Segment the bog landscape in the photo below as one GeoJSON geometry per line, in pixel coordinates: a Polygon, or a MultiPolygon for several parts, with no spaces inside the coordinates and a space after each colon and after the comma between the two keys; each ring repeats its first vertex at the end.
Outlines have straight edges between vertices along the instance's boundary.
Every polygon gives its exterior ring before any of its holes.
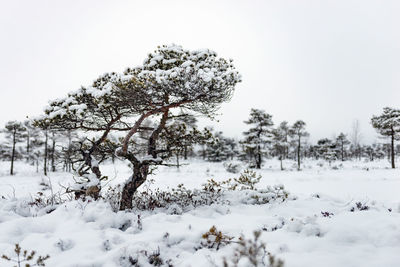
{"type": "MultiPolygon", "coordinates": [[[[200,49],[173,43],[190,43],[189,39],[172,37],[167,42],[148,47],[146,52],[131,60],[131,65],[86,78],[78,89],[66,92],[63,86],[45,92],[38,88],[36,92],[49,97],[41,112],[31,112],[29,108],[40,104],[32,100],[25,106],[6,95],[30,79],[28,74],[21,76],[21,82],[11,83],[12,74],[7,75],[1,94],[7,101],[7,109],[23,113],[25,118],[10,112],[3,112],[0,118],[6,122],[1,130],[0,147],[0,266],[99,266],[224,266],[317,267],[354,266],[371,267],[400,265],[400,172],[398,168],[400,151],[400,103],[397,97],[399,83],[394,80],[385,99],[364,94],[363,102],[348,95],[352,106],[330,100],[343,98],[326,87],[317,89],[332,97],[326,103],[322,95],[302,93],[306,98],[297,98],[289,92],[305,90],[300,84],[294,89],[281,88],[287,74],[279,64],[270,63],[257,78],[266,80],[258,90],[250,87],[259,82],[251,80],[262,68],[257,65],[250,69],[246,64],[247,53],[235,53],[229,46],[217,45],[221,51],[214,51],[212,47],[200,49]],[[362,110],[362,118],[349,120],[345,130],[340,122],[362,110]],[[271,88],[267,86],[275,77],[277,82],[271,88]],[[328,106],[313,106],[320,101],[328,106]]],[[[294,2],[276,5],[258,0],[242,9],[244,2],[233,1],[224,5],[228,21],[232,14],[240,14],[244,26],[265,16],[257,17],[259,10],[297,13],[294,2]],[[235,9],[227,12],[230,3],[235,9]]],[[[349,86],[346,90],[359,90],[352,84],[359,71],[368,65],[355,65],[344,73],[345,64],[336,69],[332,60],[319,66],[326,72],[337,71],[336,78],[349,86]]],[[[125,3],[119,12],[101,8],[98,14],[114,14],[116,21],[107,21],[113,28],[124,25],[117,17],[128,23],[135,20],[126,14],[136,9],[125,3]]],[[[276,27],[271,21],[280,21],[276,16],[265,20],[261,28],[254,26],[258,34],[270,28],[290,36],[296,33],[276,27]]],[[[318,82],[297,65],[294,56],[292,68],[304,73],[307,86],[315,86],[318,82]]],[[[331,15],[329,6],[316,7],[314,2],[305,2],[299,6],[302,11],[316,8],[331,15]]],[[[48,56],[38,63],[52,68],[52,73],[59,73],[57,66],[48,56]]],[[[369,32],[361,31],[346,11],[338,11],[346,15],[353,30],[369,36],[369,32]]],[[[189,10],[197,4],[178,3],[173,10],[189,10]]],[[[281,55],[295,51],[298,47],[281,44],[281,55]]],[[[334,44],[344,44],[351,37],[333,36],[334,44]]],[[[215,38],[197,32],[200,39],[214,44],[215,38]]],[[[360,62],[335,50],[344,62],[360,62]]],[[[167,4],[154,1],[154,14],[167,4]]],[[[371,90],[377,83],[371,76],[365,75],[371,90]]],[[[302,65],[305,69],[314,69],[313,60],[302,65]]],[[[190,22],[185,27],[201,28],[197,22],[190,22]]],[[[349,7],[368,18],[357,5],[349,7]]],[[[46,76],[43,72],[33,70],[36,78],[46,76]]],[[[376,3],[372,1],[364,5],[372,9],[376,3]]],[[[249,47],[260,40],[249,39],[249,47]]],[[[389,64],[386,73],[397,69],[389,64]]],[[[65,10],[57,9],[56,14],[67,14],[65,10]]],[[[109,69],[109,63],[103,62],[101,66],[109,69]]],[[[301,16],[299,24],[309,19],[301,16]]],[[[335,15],[330,22],[339,23],[335,15]]],[[[154,20],[163,21],[158,15],[154,20]]]]}

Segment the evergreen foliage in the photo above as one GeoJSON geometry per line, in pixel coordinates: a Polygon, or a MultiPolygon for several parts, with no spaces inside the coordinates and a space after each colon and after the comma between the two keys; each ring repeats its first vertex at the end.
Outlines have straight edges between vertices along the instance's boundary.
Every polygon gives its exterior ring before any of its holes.
{"type": "Polygon", "coordinates": [[[18,153],[16,145],[21,142],[25,140],[26,133],[26,129],[24,125],[20,122],[14,121],[10,121],[6,123],[5,128],[3,131],[8,142],[7,147],[10,151],[10,159],[11,163],[10,170],[10,175],[14,175],[14,162],[16,158],[16,157],[20,157],[20,153],[18,153]]]}
{"type": "Polygon", "coordinates": [[[378,116],[373,116],[371,119],[372,126],[382,135],[385,136],[390,137],[391,143],[390,149],[391,161],[392,168],[395,168],[395,144],[394,146],[395,140],[400,140],[400,110],[387,107],[385,107],[382,114],[378,116]]]}
{"type": "Polygon", "coordinates": [[[250,129],[243,133],[245,137],[243,141],[241,142],[244,150],[254,164],[254,168],[260,169],[262,164],[263,158],[267,153],[267,146],[270,144],[271,140],[273,122],[272,121],[272,115],[268,114],[263,110],[257,109],[251,109],[249,119],[244,123],[250,125],[250,129]]]}

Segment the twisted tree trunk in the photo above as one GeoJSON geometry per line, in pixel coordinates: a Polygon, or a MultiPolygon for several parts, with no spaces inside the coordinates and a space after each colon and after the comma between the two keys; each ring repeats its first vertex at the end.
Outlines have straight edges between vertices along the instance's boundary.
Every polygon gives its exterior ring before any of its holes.
{"type": "MultiPolygon", "coordinates": [[[[156,143],[160,133],[164,128],[166,124],[168,117],[168,108],[163,113],[163,115],[157,128],[153,132],[149,138],[147,154],[153,158],[153,160],[147,160],[139,161],[133,154],[127,153],[122,155],[129,160],[133,165],[133,173],[131,177],[125,184],[122,191],[120,206],[120,210],[132,209],[132,205],[133,197],[138,188],[145,182],[149,173],[149,169],[150,165],[154,165],[162,163],[157,159],[157,154],[156,143]]],[[[140,123],[144,120],[143,115],[135,124],[136,130],[140,125],[140,123]]],[[[136,132],[132,132],[131,136],[136,132]]]]}
{"type": "Polygon", "coordinates": [[[138,188],[146,181],[149,169],[149,164],[147,163],[142,163],[138,161],[136,161],[133,165],[133,173],[131,177],[125,184],[122,192],[120,206],[120,210],[132,209],[132,205],[133,197],[138,188]]]}

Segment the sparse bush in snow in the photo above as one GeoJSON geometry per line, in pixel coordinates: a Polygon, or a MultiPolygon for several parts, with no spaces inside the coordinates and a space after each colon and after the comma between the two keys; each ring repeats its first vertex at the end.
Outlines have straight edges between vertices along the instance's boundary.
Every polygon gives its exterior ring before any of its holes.
{"type": "Polygon", "coordinates": [[[119,210],[121,195],[122,190],[121,185],[118,185],[114,187],[108,187],[106,191],[104,192],[102,197],[105,201],[109,203],[113,211],[116,212],[119,210]]]}
{"type": "Polygon", "coordinates": [[[247,169],[238,177],[240,178],[234,178],[234,183],[231,189],[234,190],[238,187],[239,187],[239,190],[255,190],[255,185],[260,182],[261,176],[262,175],[258,175],[257,177],[257,173],[251,170],[247,169]]]}
{"type": "Polygon", "coordinates": [[[212,226],[207,232],[202,235],[202,237],[201,246],[209,249],[214,248],[217,250],[222,246],[229,244],[232,242],[233,237],[224,234],[220,231],[214,226],[212,226]]]}
{"type": "Polygon", "coordinates": [[[46,196],[43,192],[39,191],[32,199],[28,204],[29,206],[38,208],[39,209],[43,209],[47,212],[45,213],[50,213],[55,210],[58,205],[64,202],[65,202],[65,200],[61,198],[60,194],[53,194],[50,196],[46,196]]]}
{"type": "Polygon", "coordinates": [[[369,206],[360,202],[356,202],[355,205],[356,206],[351,207],[350,211],[353,212],[356,210],[362,211],[369,210],[370,208],[369,206]]]}
{"type": "Polygon", "coordinates": [[[126,256],[125,255],[120,258],[119,262],[120,266],[128,267],[129,266],[137,267],[144,266],[158,266],[173,267],[172,262],[172,260],[170,259],[165,260],[162,256],[159,248],[152,252],[147,251],[149,250],[143,250],[137,251],[135,256],[130,255],[126,256]]]}
{"type": "Polygon", "coordinates": [[[252,266],[257,267],[257,266],[280,267],[284,267],[284,262],[276,257],[270,253],[266,251],[266,247],[265,243],[261,242],[259,239],[261,235],[261,231],[254,231],[254,239],[247,239],[243,236],[239,238],[238,245],[235,250],[233,255],[229,261],[224,257],[223,266],[225,267],[234,266],[232,267],[243,266],[252,266]],[[266,262],[266,258],[268,258],[268,262],[266,262]]]}
{"type": "Polygon", "coordinates": [[[204,205],[210,205],[216,203],[220,203],[224,201],[220,199],[222,195],[218,192],[208,191],[195,189],[193,190],[187,189],[183,184],[179,184],[177,188],[172,189],[172,191],[163,191],[159,189],[153,190],[150,189],[146,191],[141,192],[137,192],[134,196],[133,201],[133,205],[134,209],[143,210],[153,210],[159,208],[167,208],[170,212],[174,214],[178,213],[182,213],[183,209],[186,209],[204,205]]]}
{"type": "MultiPolygon", "coordinates": [[[[171,190],[150,189],[149,185],[144,191],[136,192],[133,199],[133,209],[140,210],[154,210],[160,208],[165,208],[169,214],[180,214],[195,207],[216,204],[228,204],[232,202],[237,202],[247,204],[257,204],[257,205],[269,203],[272,201],[284,201],[289,198],[289,193],[285,191],[283,185],[268,186],[266,189],[256,189],[255,185],[260,181],[261,177],[256,172],[249,170],[245,170],[239,177],[218,182],[213,179],[208,180],[201,189],[187,189],[182,183],[171,190]]],[[[109,188],[103,197],[112,207],[114,211],[118,210],[121,188],[118,186],[113,188],[109,188]]]]}
{"type": "Polygon", "coordinates": [[[321,215],[324,217],[331,218],[331,216],[335,215],[334,214],[330,212],[326,211],[325,212],[321,211],[321,215]]]}
{"type": "Polygon", "coordinates": [[[15,256],[9,256],[2,254],[1,258],[7,261],[12,262],[18,265],[14,265],[19,267],[23,266],[27,267],[34,266],[45,266],[45,260],[46,260],[51,257],[49,255],[43,256],[37,256],[36,258],[36,253],[33,249],[30,253],[26,250],[22,250],[19,244],[15,244],[14,253],[15,251],[15,256]]]}
{"type": "Polygon", "coordinates": [[[288,199],[289,195],[289,193],[288,192],[284,190],[284,186],[282,185],[275,185],[273,186],[269,186],[265,189],[250,191],[251,193],[248,195],[252,198],[248,200],[250,201],[243,200],[247,204],[259,204],[257,205],[265,204],[269,203],[273,201],[280,201],[282,202],[288,199]]]}

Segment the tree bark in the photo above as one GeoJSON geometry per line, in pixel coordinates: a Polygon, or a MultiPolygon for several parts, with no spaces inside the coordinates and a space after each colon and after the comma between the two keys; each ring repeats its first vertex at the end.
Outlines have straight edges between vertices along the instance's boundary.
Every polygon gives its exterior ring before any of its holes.
{"type": "Polygon", "coordinates": [[[28,130],[27,137],[27,162],[29,162],[30,156],[30,135],[28,130]]]}
{"type": "Polygon", "coordinates": [[[297,157],[298,165],[298,169],[299,171],[301,167],[300,163],[301,165],[300,158],[301,142],[301,138],[299,135],[298,142],[297,157]]]}
{"type": "Polygon", "coordinates": [[[52,172],[55,172],[56,171],[55,162],[55,145],[56,143],[54,137],[54,131],[52,134],[52,143],[51,158],[51,166],[52,172]]]}
{"type": "Polygon", "coordinates": [[[187,156],[188,152],[187,145],[184,145],[184,160],[187,160],[187,156]]]}
{"type": "Polygon", "coordinates": [[[124,187],[122,191],[120,206],[120,210],[132,209],[132,203],[134,194],[140,186],[144,183],[146,179],[148,174],[149,166],[148,164],[144,164],[138,161],[137,161],[133,163],[134,168],[133,170],[133,174],[129,181],[125,183],[124,187]]]}
{"type": "MultiPolygon", "coordinates": [[[[122,151],[122,155],[130,161],[133,165],[133,173],[131,177],[125,184],[122,191],[120,206],[120,210],[132,209],[132,205],[133,197],[138,188],[145,182],[149,173],[149,166],[155,162],[150,160],[139,161],[134,155],[127,153],[127,146],[129,139],[137,130],[141,123],[145,118],[147,117],[143,115],[135,124],[133,129],[136,128],[136,130],[132,131],[128,134],[129,138],[125,138],[124,143],[124,147],[122,151]]],[[[157,159],[157,153],[156,146],[157,140],[161,131],[165,128],[166,122],[168,118],[168,114],[169,110],[167,108],[163,113],[162,117],[158,126],[153,132],[149,138],[147,154],[152,156],[153,159],[157,159]]]]}
{"type": "Polygon", "coordinates": [[[344,161],[344,145],[342,140],[341,147],[341,160],[344,161]]]}
{"type": "Polygon", "coordinates": [[[49,131],[45,130],[45,145],[44,162],[44,166],[43,171],[44,169],[44,175],[47,176],[47,165],[48,149],[48,132],[49,131]]]}
{"type": "Polygon", "coordinates": [[[13,136],[13,145],[12,149],[11,164],[10,175],[13,175],[14,173],[13,168],[14,170],[14,164],[15,152],[16,136],[16,130],[14,127],[13,136]]]}
{"type": "Polygon", "coordinates": [[[391,138],[391,163],[393,170],[395,167],[395,156],[394,141],[395,133],[392,129],[391,138]]]}

